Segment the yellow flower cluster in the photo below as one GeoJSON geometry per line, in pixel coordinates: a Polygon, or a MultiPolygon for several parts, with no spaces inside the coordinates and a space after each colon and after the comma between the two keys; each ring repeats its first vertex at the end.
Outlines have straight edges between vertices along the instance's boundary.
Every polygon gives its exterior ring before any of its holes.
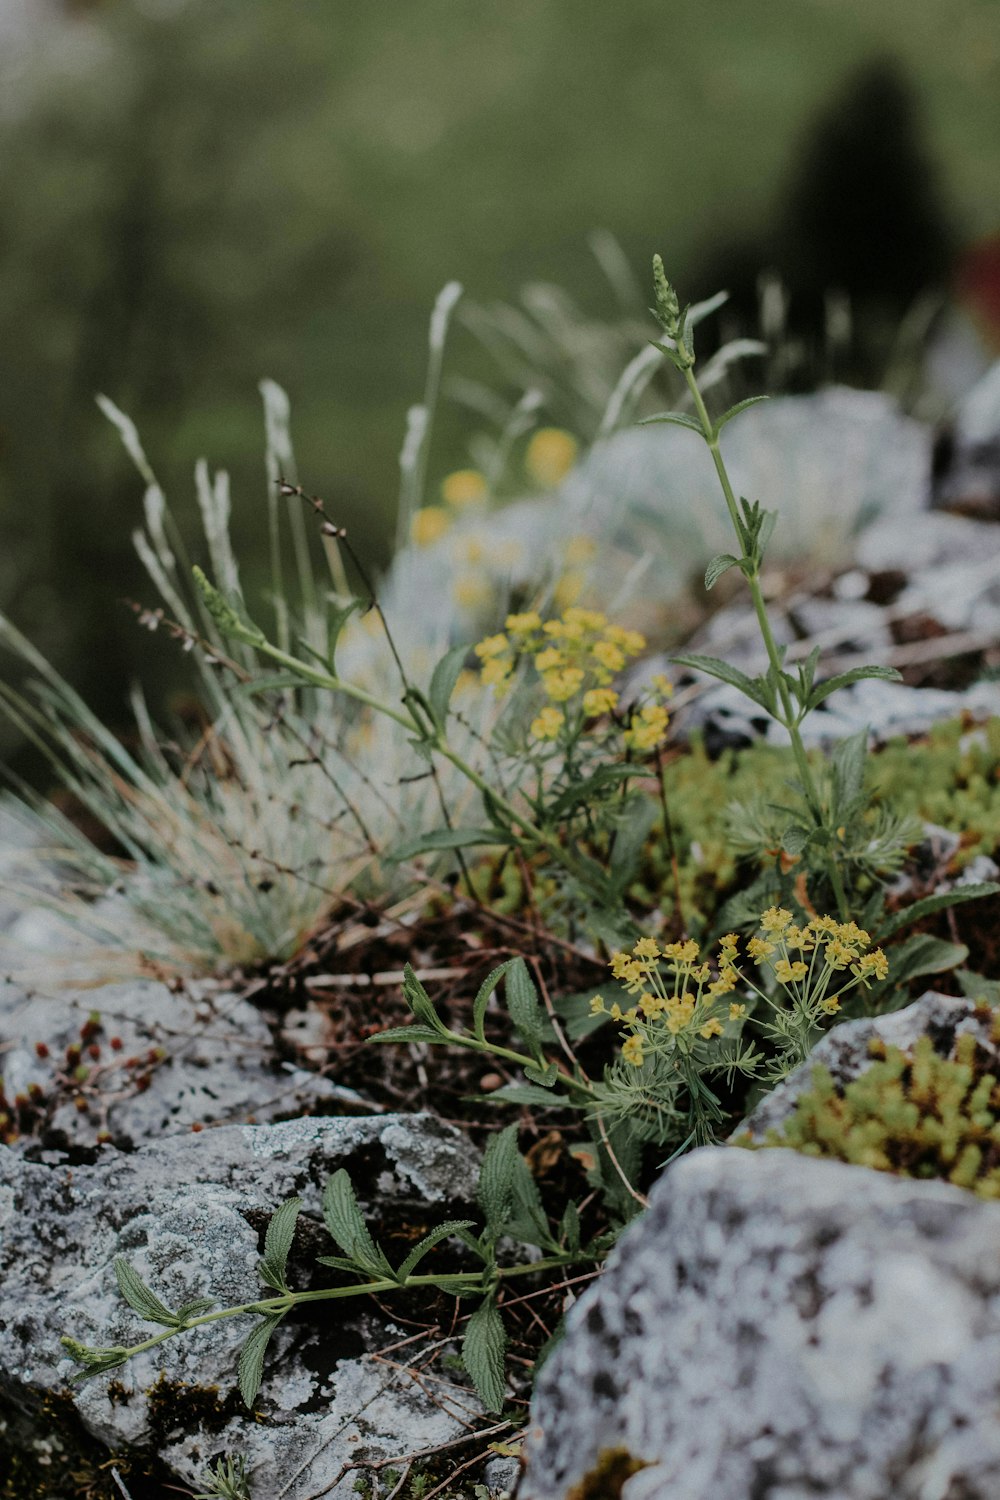
{"type": "MultiPolygon", "coordinates": [[[[556,740],[566,724],[570,706],[578,719],[594,719],[615,712],[619,701],[617,692],[610,686],[615,675],[644,650],[647,641],[639,632],[609,622],[602,612],[573,605],[557,618],[546,620],[535,610],[509,614],[503,631],[483,639],[473,648],[480,660],[482,681],[500,691],[507,686],[520,660],[531,661],[548,702],[533,721],[530,732],[536,739],[556,740]]],[[[644,704],[625,733],[625,741],[637,749],[650,749],[664,739],[669,716],[660,701],[644,704]]],[[[665,679],[655,688],[661,699],[669,693],[670,686],[665,679]]]]}
{"type": "Polygon", "coordinates": [[[814,993],[821,987],[820,1007],[831,1014],[840,1008],[839,996],[847,984],[834,994],[827,994],[834,973],[849,973],[852,980],[868,986],[871,980],[884,980],[888,974],[888,959],[880,948],[871,949],[871,936],[852,921],[841,923],[829,915],[812,918],[803,928],[794,923],[791,911],[773,907],[763,913],[760,923],[763,936],[753,937],[747,944],[748,955],[759,965],[768,961],[778,981],[786,985],[806,985],[814,993]]]}
{"type": "Polygon", "coordinates": [[[628,1032],[622,1047],[622,1059],[634,1066],[642,1066],[648,1051],[681,1048],[688,1051],[700,1041],[710,1041],[724,1034],[726,1023],[742,1021],[747,1007],[733,1003],[721,1005],[722,998],[736,988],[738,976],[734,966],[736,937],[730,934],[720,942],[714,979],[712,964],[701,959],[698,943],[692,940],[661,944],[651,937],[640,938],[630,952],[615,952],[610,963],[612,974],[629,994],[638,996],[636,1004],[624,1012],[616,1001],[609,1008],[601,995],[591,1001],[592,1014],[607,1013],[613,1021],[621,1022],[628,1032]]]}

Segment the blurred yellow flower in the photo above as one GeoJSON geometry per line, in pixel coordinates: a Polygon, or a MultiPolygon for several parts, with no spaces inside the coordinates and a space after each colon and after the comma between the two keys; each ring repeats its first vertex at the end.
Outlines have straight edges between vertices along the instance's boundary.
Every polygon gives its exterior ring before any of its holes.
{"type": "Polygon", "coordinates": [[[436,506],[429,506],[416,511],[411,520],[411,540],[418,547],[428,546],[437,541],[447,532],[451,525],[451,518],[443,508],[436,506]]]}
{"type": "Polygon", "coordinates": [[[619,695],[609,688],[596,688],[588,691],[584,694],[583,703],[584,714],[588,717],[595,717],[612,712],[617,705],[619,695]]]}
{"type": "Polygon", "coordinates": [[[550,704],[541,709],[538,715],[532,722],[530,728],[531,733],[535,738],[548,740],[557,738],[565,720],[563,712],[550,704]]]}
{"type": "Polygon", "coordinates": [[[499,656],[509,649],[509,640],[505,633],[498,633],[481,640],[474,648],[475,654],[482,660],[487,660],[499,656]]]}
{"type": "Polygon", "coordinates": [[[486,606],[492,598],[492,589],[490,584],[483,576],[465,575],[456,579],[453,588],[453,598],[460,608],[471,610],[477,610],[486,606]]]}
{"type": "Polygon", "coordinates": [[[556,702],[563,702],[574,696],[579,690],[585,678],[584,672],[578,668],[569,667],[543,673],[542,684],[547,696],[556,702]]]}
{"type": "Polygon", "coordinates": [[[473,469],[464,469],[447,474],[441,485],[441,494],[445,503],[456,508],[483,502],[489,497],[489,487],[483,474],[473,469]]]}
{"type": "Polygon", "coordinates": [[[525,456],[525,467],[532,480],[541,485],[548,487],[558,484],[572,468],[576,460],[579,445],[570,432],[555,428],[542,428],[535,433],[528,444],[525,456]]]}

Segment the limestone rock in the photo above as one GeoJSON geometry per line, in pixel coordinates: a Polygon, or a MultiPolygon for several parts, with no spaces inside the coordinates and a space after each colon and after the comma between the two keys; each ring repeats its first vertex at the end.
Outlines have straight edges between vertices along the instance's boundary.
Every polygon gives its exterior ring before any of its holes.
{"type": "MultiPolygon", "coordinates": [[[[50,1440],[48,1406],[74,1370],[58,1341],[65,1332],[89,1344],[132,1343],[153,1331],[119,1297],[113,1273],[113,1256],[124,1255],[169,1305],[211,1295],[220,1306],[252,1300],[263,1292],[255,1268],[268,1215],[295,1192],[303,1197],[303,1213],[288,1269],[294,1285],[306,1286],[316,1255],[335,1251],[320,1223],[320,1194],[329,1174],[347,1166],[376,1225],[389,1219],[418,1228],[452,1216],[472,1200],[477,1168],[476,1152],[457,1131],[426,1116],[386,1116],[376,1119],[307,1119],[272,1126],[230,1127],[170,1139],[127,1155],[108,1149],[94,1165],[71,1168],[35,1163],[0,1147],[0,1423],[18,1421],[22,1453],[50,1440]],[[26,1414],[37,1413],[33,1435],[25,1434],[26,1414]]],[[[422,1349],[412,1340],[380,1361],[378,1352],[412,1334],[352,1300],[315,1306],[311,1316],[290,1319],[275,1336],[254,1418],[234,1394],[236,1355],[252,1320],[219,1321],[140,1357],[112,1374],[72,1387],[70,1418],[112,1453],[149,1451],[160,1478],[194,1485],[210,1458],[240,1450],[248,1456],[254,1496],[299,1500],[318,1492],[349,1496],[356,1472],[336,1481],[346,1463],[408,1452],[453,1438],[476,1402],[461,1386],[435,1385],[434,1395],[404,1368],[422,1349]]]]}
{"type": "MultiPolygon", "coordinates": [[[[566,1338],[543,1370],[535,1395],[522,1500],[564,1500],[616,1464],[624,1500],[811,1500],[996,1500],[1000,1481],[1000,1208],[945,1183],[905,1179],[779,1149],[751,1152],[728,1146],[701,1149],[672,1166],[656,1184],[648,1213],[625,1235],[600,1281],[569,1313],[566,1338]]],[[[897,1015],[840,1026],[813,1054],[844,1079],[868,1064],[867,1044],[873,1034],[905,1047],[927,1030],[948,1050],[957,1031],[979,1026],[970,1001],[931,995],[897,1015]]],[[[810,1075],[807,1064],[756,1111],[750,1123],[758,1136],[785,1117],[810,1075]]]]}

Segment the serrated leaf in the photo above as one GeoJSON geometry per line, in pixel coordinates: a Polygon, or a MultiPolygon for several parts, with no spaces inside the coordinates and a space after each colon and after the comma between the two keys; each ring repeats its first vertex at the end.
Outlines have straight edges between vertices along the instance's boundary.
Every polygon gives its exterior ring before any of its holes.
{"type": "Polygon", "coordinates": [[[302,1204],[301,1198],[293,1197],[279,1207],[272,1215],[266,1232],[264,1256],[258,1268],[261,1278],[267,1285],[280,1292],[288,1291],[285,1275],[288,1254],[293,1241],[297,1220],[302,1204]]]}
{"type": "Polygon", "coordinates": [[[671,655],[670,660],[678,665],[705,673],[739,689],[744,695],[760,705],[766,707],[766,702],[762,694],[760,679],[754,680],[728,663],[718,658],[696,654],[671,655]]]}
{"type": "Polygon", "coordinates": [[[507,1009],[515,1028],[530,1053],[541,1061],[541,1049],[545,1022],[535,986],[522,958],[516,958],[505,976],[505,994],[507,1009]]]}
{"type": "MultiPolygon", "coordinates": [[[[637,425],[648,425],[666,423],[680,426],[692,431],[703,437],[704,433],[700,423],[694,418],[684,413],[670,412],[664,412],[641,420],[637,425]]],[[[675,351],[662,349],[676,364],[677,358],[675,351]]]]}
{"type": "Polygon", "coordinates": [[[177,1327],[178,1315],[170,1310],[146,1285],[128,1261],[119,1256],[114,1258],[113,1267],[119,1290],[130,1307],[146,1320],[168,1327],[177,1327]]]}
{"type": "Polygon", "coordinates": [[[511,959],[493,969],[481,984],[473,1005],[473,1033],[480,1042],[485,1044],[484,1021],[488,1003],[500,980],[518,960],[511,959]]]}
{"type": "Polygon", "coordinates": [[[515,1174],[519,1157],[517,1142],[517,1125],[512,1124],[490,1138],[484,1153],[477,1189],[477,1201],[483,1212],[488,1230],[494,1238],[501,1232],[512,1210],[515,1174]]]}
{"type": "Polygon", "coordinates": [[[813,688],[808,700],[808,708],[812,709],[832,694],[842,688],[863,680],[880,680],[898,682],[903,680],[899,671],[895,668],[876,666],[861,666],[836,675],[818,684],[813,688]]]}
{"type": "Polygon", "coordinates": [[[403,992],[413,1014],[425,1027],[435,1033],[435,1041],[447,1036],[447,1031],[437,1014],[433,1003],[409,962],[404,965],[403,992]]]}
{"type": "Polygon", "coordinates": [[[972,885],[957,887],[950,891],[929,896],[918,901],[900,911],[878,932],[876,941],[881,944],[897,932],[933,913],[965,902],[1000,893],[1000,886],[995,882],[983,882],[972,885]]]}
{"type": "Polygon", "coordinates": [[[207,1297],[200,1297],[182,1305],[177,1311],[178,1322],[183,1323],[206,1312],[215,1306],[215,1299],[207,1297]]]}
{"type": "Polygon", "coordinates": [[[425,853],[479,846],[493,846],[510,845],[515,842],[512,835],[498,828],[457,827],[433,829],[395,846],[388,852],[387,857],[392,863],[398,863],[425,853]]]}
{"type": "Polygon", "coordinates": [[[799,856],[805,848],[810,836],[810,829],[801,825],[793,824],[786,828],[781,836],[782,847],[788,855],[799,856]]]}
{"type": "Polygon", "coordinates": [[[328,1179],[323,1195],[322,1205],[324,1221],[331,1236],[344,1252],[361,1267],[376,1277],[394,1279],[395,1273],[381,1249],[374,1242],[361,1213],[349,1175],[342,1167],[328,1179]]]}
{"type": "Polygon", "coordinates": [[[475,1223],[471,1219],[460,1221],[448,1221],[439,1225],[415,1245],[398,1268],[397,1278],[401,1283],[413,1272],[424,1256],[442,1240],[454,1235],[459,1230],[469,1229],[475,1223]]]}
{"type": "Polygon", "coordinates": [[[507,1340],[501,1317],[492,1296],[483,1301],[469,1319],[462,1345],[462,1360],[481,1400],[488,1411],[496,1413],[502,1412],[506,1395],[504,1371],[504,1358],[507,1340]]]}
{"type": "Polygon", "coordinates": [[[718,580],[722,576],[733,567],[740,565],[740,559],[730,554],[718,554],[711,559],[706,569],[704,580],[705,591],[710,591],[718,580]]]}
{"type": "Polygon", "coordinates": [[[443,728],[447,719],[449,704],[467,655],[467,646],[458,646],[448,651],[435,666],[430,681],[428,693],[428,701],[437,724],[443,728]]]}
{"type": "Polygon", "coordinates": [[[390,1028],[384,1031],[376,1033],[366,1038],[366,1044],[377,1043],[441,1043],[443,1033],[428,1026],[414,1025],[390,1028]]]}
{"type": "Polygon", "coordinates": [[[553,1088],[559,1077],[559,1071],[556,1064],[550,1062],[542,1066],[525,1065],[525,1076],[533,1083],[545,1089],[553,1088]]]}
{"type": "Polygon", "coordinates": [[[531,1105],[537,1107],[566,1107],[566,1101],[548,1091],[544,1087],[533,1084],[508,1084],[489,1095],[489,1102],[502,1102],[521,1105],[531,1105]]]}
{"type": "Polygon", "coordinates": [[[524,1243],[534,1245],[540,1248],[555,1248],[539,1188],[527,1163],[518,1152],[513,1177],[513,1203],[512,1212],[506,1226],[507,1232],[524,1243]]]}
{"type": "Polygon", "coordinates": [[[239,1389],[245,1405],[251,1409],[260,1388],[263,1371],[264,1360],[268,1344],[275,1329],[281,1321],[281,1317],[272,1317],[264,1320],[253,1329],[244,1343],[240,1352],[237,1369],[239,1389]]]}
{"type": "Polygon", "coordinates": [[[714,432],[716,439],[726,424],[736,416],[748,408],[771,399],[768,395],[756,395],[740,401],[730,408],[718,418],[714,426],[714,432]]]}

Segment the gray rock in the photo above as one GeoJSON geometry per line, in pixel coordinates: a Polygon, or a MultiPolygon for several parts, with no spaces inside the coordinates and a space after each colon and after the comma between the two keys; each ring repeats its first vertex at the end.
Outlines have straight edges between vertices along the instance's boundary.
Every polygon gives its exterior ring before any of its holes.
{"type": "MultiPolygon", "coordinates": [[[[64,1388],[72,1367],[58,1341],[65,1332],[89,1344],[132,1343],[152,1332],[120,1299],[111,1266],[115,1255],[124,1255],[169,1305],[207,1294],[221,1306],[252,1300],[262,1292],[255,1270],[265,1218],[295,1192],[305,1204],[288,1270],[294,1285],[305,1286],[316,1255],[335,1252],[319,1222],[321,1189],[332,1170],[348,1166],[366,1211],[428,1226],[472,1201],[477,1167],[476,1152],[457,1131],[426,1116],[376,1119],[310,1119],[273,1126],[233,1127],[168,1140],[127,1156],[108,1149],[95,1165],[68,1169],[34,1163],[0,1147],[0,1413],[30,1410],[64,1388]]],[[[477,1403],[464,1387],[435,1382],[406,1368],[424,1353],[421,1341],[405,1342],[413,1328],[396,1328],[357,1299],[317,1306],[315,1318],[290,1321],[277,1332],[254,1418],[234,1395],[236,1352],[252,1325],[249,1318],[218,1322],[155,1349],[113,1373],[72,1388],[72,1414],[86,1432],[113,1451],[155,1449],[174,1483],[194,1484],[209,1459],[227,1451],[247,1454],[255,1498],[350,1494],[354,1475],[344,1465],[404,1453],[454,1438],[477,1403]],[[194,1395],[213,1412],[193,1412],[194,1395]]],[[[35,1442],[46,1437],[43,1418],[35,1442]]]]}
{"type": "MultiPolygon", "coordinates": [[[[569,1314],[566,1338],[543,1370],[536,1390],[521,1500],[562,1500],[618,1452],[646,1465],[625,1481],[622,1500],[847,1500],[995,1500],[1000,1488],[1000,1208],[948,1184],[909,1180],[777,1149],[755,1152],[717,1146],[697,1151],[670,1168],[655,1186],[648,1213],[627,1233],[597,1284],[569,1314]]],[[[971,1002],[931,994],[898,1015],[841,1026],[813,1054],[846,1078],[868,1064],[867,1045],[873,1034],[905,1047],[928,1029],[948,1047],[957,1030],[977,1026],[971,1002]]],[[[756,1135],[785,1117],[811,1070],[807,1065],[751,1117],[756,1135]]]]}

